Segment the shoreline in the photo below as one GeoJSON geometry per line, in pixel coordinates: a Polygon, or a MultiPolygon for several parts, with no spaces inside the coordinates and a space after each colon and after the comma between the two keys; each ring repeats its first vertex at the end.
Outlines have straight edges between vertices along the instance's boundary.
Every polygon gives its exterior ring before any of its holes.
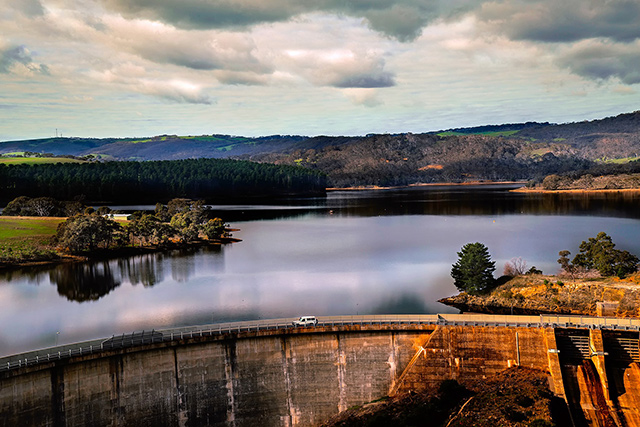
{"type": "Polygon", "coordinates": [[[568,189],[548,190],[537,188],[530,188],[523,187],[515,189],[509,190],[511,192],[523,193],[540,194],[568,194],[572,193],[579,194],[587,194],[594,193],[592,194],[605,193],[615,193],[619,192],[624,193],[640,193],[640,188],[620,189],[568,189]]]}
{"type": "MultiPolygon", "coordinates": [[[[326,188],[326,192],[335,191],[352,191],[375,190],[385,190],[418,187],[456,186],[470,186],[493,185],[511,185],[520,184],[525,185],[528,181],[470,181],[460,183],[450,182],[428,183],[418,183],[394,186],[385,186],[369,185],[350,187],[330,187],[326,188]]],[[[514,189],[509,191],[515,191],[514,189]]]]}
{"type": "Polygon", "coordinates": [[[23,268],[53,266],[71,263],[76,263],[140,255],[155,253],[174,250],[212,246],[220,246],[224,244],[241,242],[241,239],[233,238],[226,238],[222,239],[209,241],[205,240],[189,243],[184,243],[160,246],[127,247],[110,249],[101,249],[88,254],[82,254],[78,255],[55,252],[55,258],[38,260],[21,261],[10,263],[0,264],[0,272],[23,268]]]}
{"type": "Polygon", "coordinates": [[[636,273],[623,279],[612,277],[588,278],[574,278],[535,274],[515,276],[487,293],[479,294],[469,294],[465,292],[439,299],[438,302],[465,312],[471,312],[491,314],[554,314],[600,316],[624,318],[640,318],[640,273],[636,273]]]}

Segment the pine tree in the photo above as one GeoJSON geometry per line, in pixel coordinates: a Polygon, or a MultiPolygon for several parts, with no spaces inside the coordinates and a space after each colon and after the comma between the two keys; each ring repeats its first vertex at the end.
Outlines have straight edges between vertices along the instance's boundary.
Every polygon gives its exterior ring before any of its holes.
{"type": "Polygon", "coordinates": [[[494,286],[495,280],[493,276],[495,269],[495,263],[491,259],[488,249],[484,244],[478,242],[476,243],[469,243],[463,246],[460,252],[457,253],[459,257],[458,261],[452,266],[451,275],[458,290],[473,294],[477,294],[489,290],[494,286]]]}

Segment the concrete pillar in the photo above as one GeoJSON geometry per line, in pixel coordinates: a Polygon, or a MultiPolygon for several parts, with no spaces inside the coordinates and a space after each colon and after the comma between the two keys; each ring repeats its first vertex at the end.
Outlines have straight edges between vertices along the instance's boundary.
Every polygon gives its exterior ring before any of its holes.
{"type": "Polygon", "coordinates": [[[589,337],[590,353],[590,357],[595,367],[599,377],[604,397],[610,413],[618,427],[623,425],[618,415],[617,404],[611,398],[611,396],[606,368],[605,358],[606,354],[604,348],[602,330],[596,329],[590,329],[589,337]]]}
{"type": "Polygon", "coordinates": [[[554,329],[552,328],[545,328],[545,341],[547,350],[548,364],[552,380],[553,390],[556,395],[567,401],[567,398],[564,385],[559,357],[559,352],[557,346],[554,329]]]}
{"type": "Polygon", "coordinates": [[[589,335],[590,357],[599,375],[605,398],[611,408],[611,401],[607,373],[606,375],[605,358],[605,354],[603,340],[602,331],[598,329],[590,329],[589,335]]]}

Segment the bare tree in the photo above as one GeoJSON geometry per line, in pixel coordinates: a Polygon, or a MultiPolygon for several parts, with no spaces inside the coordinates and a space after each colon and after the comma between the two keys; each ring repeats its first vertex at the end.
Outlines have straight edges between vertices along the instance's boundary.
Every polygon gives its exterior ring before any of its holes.
{"type": "Polygon", "coordinates": [[[518,258],[513,258],[509,261],[506,262],[504,267],[503,274],[506,276],[510,276],[512,277],[525,274],[527,270],[527,264],[525,260],[520,257],[516,257],[518,258]]]}

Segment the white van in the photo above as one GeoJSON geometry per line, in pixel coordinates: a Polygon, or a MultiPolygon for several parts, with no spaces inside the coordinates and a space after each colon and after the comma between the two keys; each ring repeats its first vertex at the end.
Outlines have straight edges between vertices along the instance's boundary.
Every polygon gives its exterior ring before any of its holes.
{"type": "Polygon", "coordinates": [[[316,326],[318,322],[317,318],[314,316],[301,316],[300,318],[292,322],[293,326],[296,327],[316,326]]]}

